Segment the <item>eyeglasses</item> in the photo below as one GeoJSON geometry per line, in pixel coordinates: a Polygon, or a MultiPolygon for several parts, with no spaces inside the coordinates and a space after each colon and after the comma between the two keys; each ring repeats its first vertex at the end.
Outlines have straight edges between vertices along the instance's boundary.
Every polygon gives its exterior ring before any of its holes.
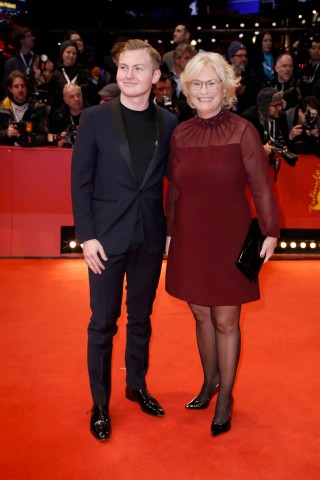
{"type": "Polygon", "coordinates": [[[318,116],[318,111],[316,110],[312,110],[308,108],[307,107],[306,113],[310,116],[308,117],[315,118],[318,116]]]}
{"type": "Polygon", "coordinates": [[[202,89],[203,85],[205,85],[208,91],[212,91],[216,88],[218,84],[222,82],[222,80],[219,80],[213,79],[204,82],[199,80],[194,80],[189,83],[190,88],[195,91],[199,91],[202,89]]]}
{"type": "Polygon", "coordinates": [[[280,109],[284,107],[283,106],[282,102],[278,102],[280,103],[272,103],[269,105],[276,109],[280,109]]]}

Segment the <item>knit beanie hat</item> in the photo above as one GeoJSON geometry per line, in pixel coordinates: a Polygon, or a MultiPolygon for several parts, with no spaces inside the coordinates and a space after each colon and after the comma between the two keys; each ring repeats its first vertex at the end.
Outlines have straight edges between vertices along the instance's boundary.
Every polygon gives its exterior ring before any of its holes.
{"type": "Polygon", "coordinates": [[[75,41],[73,40],[67,40],[63,42],[60,47],[60,56],[62,56],[63,52],[70,46],[72,46],[76,48],[78,54],[79,52],[78,47],[75,41]]]}
{"type": "Polygon", "coordinates": [[[233,41],[230,45],[228,49],[228,57],[229,59],[232,57],[241,49],[247,50],[246,46],[243,44],[237,41],[233,41]]]}
{"type": "Polygon", "coordinates": [[[270,87],[266,87],[259,91],[258,95],[257,96],[257,105],[258,109],[262,114],[264,118],[267,118],[268,114],[269,106],[272,102],[276,102],[282,100],[283,98],[283,93],[281,92],[277,92],[274,88],[270,87]]]}

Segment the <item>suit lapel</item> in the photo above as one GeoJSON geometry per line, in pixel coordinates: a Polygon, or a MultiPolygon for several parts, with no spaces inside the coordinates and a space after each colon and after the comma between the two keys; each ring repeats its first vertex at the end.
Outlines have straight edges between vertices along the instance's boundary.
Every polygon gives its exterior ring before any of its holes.
{"type": "Polygon", "coordinates": [[[163,118],[160,112],[160,107],[152,103],[154,109],[154,113],[156,121],[156,146],[153,157],[149,165],[141,185],[142,188],[146,183],[150,177],[160,159],[160,153],[162,150],[162,145],[164,137],[164,127],[163,118]]]}
{"type": "Polygon", "coordinates": [[[120,98],[118,97],[112,101],[111,109],[113,122],[116,132],[120,151],[132,175],[137,182],[133,166],[132,159],[127,138],[124,124],[121,112],[120,98]]]}

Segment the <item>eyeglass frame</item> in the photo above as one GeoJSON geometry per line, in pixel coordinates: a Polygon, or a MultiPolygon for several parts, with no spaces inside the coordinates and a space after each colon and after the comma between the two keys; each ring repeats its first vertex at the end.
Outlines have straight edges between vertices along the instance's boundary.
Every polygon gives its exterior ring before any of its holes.
{"type": "Polygon", "coordinates": [[[280,101],[278,102],[274,104],[275,103],[270,103],[270,106],[276,109],[277,110],[283,108],[283,104],[282,100],[280,104],[280,101]]]}
{"type": "Polygon", "coordinates": [[[195,91],[200,91],[203,87],[203,85],[205,85],[207,90],[209,91],[213,91],[216,87],[217,89],[218,84],[222,83],[222,80],[211,79],[211,80],[206,81],[196,80],[197,79],[193,80],[188,83],[189,87],[195,91]],[[195,87],[193,82],[199,82],[200,85],[199,88],[195,87]],[[207,86],[211,84],[211,86],[207,86]]]}

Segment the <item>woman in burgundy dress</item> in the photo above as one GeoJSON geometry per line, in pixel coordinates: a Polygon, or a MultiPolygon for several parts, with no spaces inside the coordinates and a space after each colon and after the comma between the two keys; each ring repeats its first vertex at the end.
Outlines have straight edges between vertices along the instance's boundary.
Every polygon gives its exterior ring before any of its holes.
{"type": "Polygon", "coordinates": [[[197,341],[204,374],[204,381],[199,394],[185,406],[190,409],[204,409],[208,406],[213,395],[218,393],[215,411],[211,426],[212,436],[228,431],[231,427],[232,391],[236,375],[240,351],[240,330],[239,323],[241,304],[260,299],[258,283],[252,284],[234,265],[251,222],[252,215],[246,191],[247,186],[253,199],[261,230],[266,237],[260,254],[266,263],[274,252],[279,231],[277,206],[272,191],[264,150],[256,130],[252,124],[229,111],[235,99],[235,93],[238,83],[232,68],[219,53],[200,53],[188,63],[182,77],[183,90],[191,107],[197,109],[197,115],[177,126],[171,138],[169,165],[170,180],[167,195],[167,256],[166,289],[168,293],[187,302],[195,318],[197,341]]]}

